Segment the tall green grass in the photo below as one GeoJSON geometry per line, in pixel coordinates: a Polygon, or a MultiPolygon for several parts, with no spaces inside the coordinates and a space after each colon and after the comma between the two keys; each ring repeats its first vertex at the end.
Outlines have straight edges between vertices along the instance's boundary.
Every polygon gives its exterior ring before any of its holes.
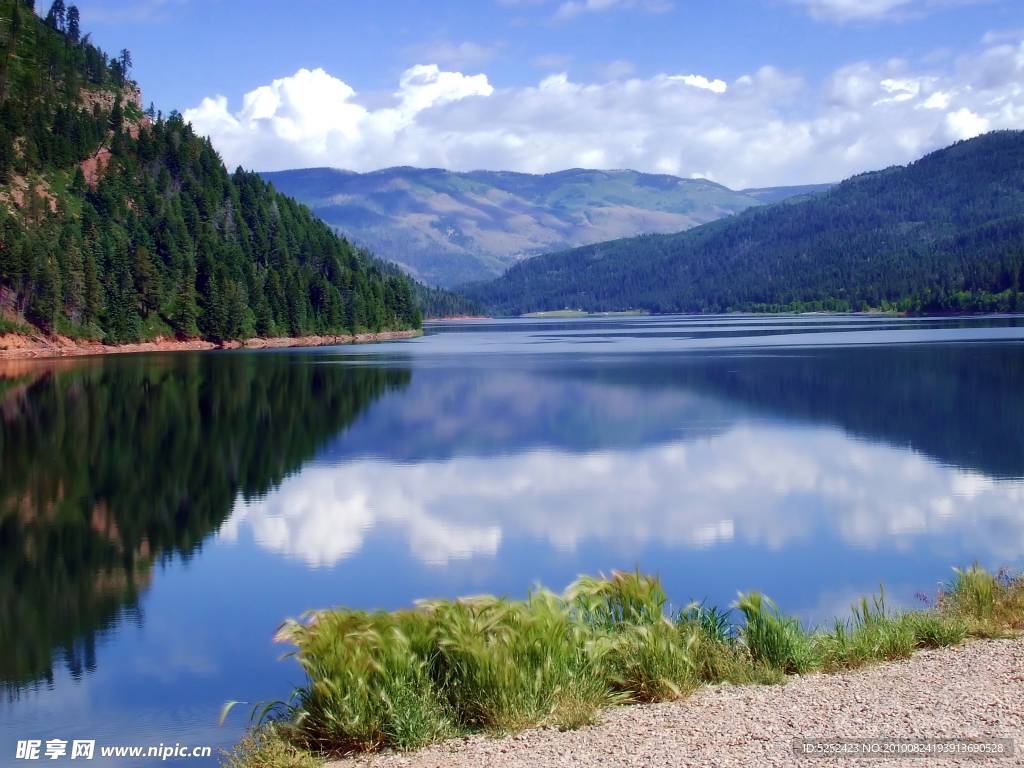
{"type": "Polygon", "coordinates": [[[848,619],[836,619],[829,628],[808,630],[756,591],[740,595],[730,612],[694,604],[668,617],[667,600],[658,578],[637,572],[580,578],[561,595],[538,589],[523,602],[484,596],[456,600],[419,602],[413,609],[373,613],[343,609],[314,612],[280,627],[276,640],[295,646],[293,654],[306,673],[306,683],[287,701],[263,706],[260,726],[227,760],[233,768],[304,766],[307,757],[389,747],[408,750],[470,732],[504,734],[544,725],[567,729],[594,723],[601,708],[624,703],[664,701],[684,697],[702,684],[771,684],[784,682],[787,675],[846,670],[881,661],[906,658],[918,649],[955,645],[969,636],[991,637],[1024,629],[1024,577],[1006,570],[994,577],[975,564],[943,588],[934,607],[923,611],[892,610],[885,605],[885,593],[861,599],[848,619]]]}

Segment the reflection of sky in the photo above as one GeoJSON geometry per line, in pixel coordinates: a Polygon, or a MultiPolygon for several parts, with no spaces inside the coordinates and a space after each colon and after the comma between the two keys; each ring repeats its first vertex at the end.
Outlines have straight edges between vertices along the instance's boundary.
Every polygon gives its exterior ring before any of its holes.
{"type": "Polygon", "coordinates": [[[1024,486],[941,465],[914,452],[852,440],[839,431],[743,423],[719,435],[628,450],[607,450],[580,454],[544,449],[500,457],[462,457],[410,464],[362,458],[334,466],[312,465],[260,500],[239,501],[221,535],[232,540],[245,524],[261,546],[318,567],[334,565],[358,552],[375,529],[406,542],[410,558],[435,566],[473,557],[500,558],[502,542],[513,539],[537,540],[558,551],[572,551],[586,543],[656,543],[679,549],[711,548],[733,540],[770,551],[820,538],[854,549],[898,552],[939,542],[963,559],[977,556],[1016,564],[1024,554],[1024,486]]]}
{"type": "Polygon", "coordinates": [[[986,567],[1024,566],[1024,490],[1023,473],[1020,347],[1004,340],[1024,338],[1024,323],[1011,319],[767,318],[726,317],[448,324],[446,332],[399,344],[237,354],[293,356],[298,362],[402,367],[411,373],[408,385],[378,399],[300,469],[263,498],[237,499],[230,520],[192,557],[157,564],[138,621],[113,626],[97,650],[97,671],[74,683],[65,674],[0,711],[0,755],[10,753],[16,738],[101,738],[105,744],[178,740],[226,746],[241,737],[251,707],[237,707],[224,728],[215,726],[225,699],[278,700],[302,680],[297,668],[270,639],[283,619],[330,605],[395,608],[420,599],[486,592],[521,597],[537,581],[559,591],[578,575],[634,566],[659,573],[675,606],[696,598],[725,608],[740,590],[761,589],[786,610],[811,623],[849,614],[849,605],[883,581],[891,604],[907,604],[977,557],[986,567]],[[905,344],[943,339],[988,340],[995,344],[905,344]]]}

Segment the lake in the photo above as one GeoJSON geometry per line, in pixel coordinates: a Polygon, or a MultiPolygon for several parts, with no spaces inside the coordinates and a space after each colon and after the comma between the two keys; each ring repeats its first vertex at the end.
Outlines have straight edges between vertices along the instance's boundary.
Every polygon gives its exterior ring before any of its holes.
{"type": "MultiPolygon", "coordinates": [[[[808,624],[825,622],[883,583],[890,605],[920,606],[957,567],[977,561],[987,568],[1024,567],[1024,317],[929,318],[808,316],[634,317],[432,323],[421,339],[363,346],[0,362],[0,763],[12,764],[19,739],[96,740],[95,765],[154,765],[156,758],[101,758],[100,746],[229,746],[240,738],[252,707],[237,706],[219,728],[220,709],[227,700],[259,702],[286,698],[303,678],[272,637],[282,620],[331,605],[393,609],[422,598],[491,593],[522,597],[537,583],[560,591],[578,575],[637,568],[658,573],[676,608],[695,600],[728,607],[740,590],[758,589],[808,624]]],[[[214,766],[216,758],[167,761],[214,766]]]]}

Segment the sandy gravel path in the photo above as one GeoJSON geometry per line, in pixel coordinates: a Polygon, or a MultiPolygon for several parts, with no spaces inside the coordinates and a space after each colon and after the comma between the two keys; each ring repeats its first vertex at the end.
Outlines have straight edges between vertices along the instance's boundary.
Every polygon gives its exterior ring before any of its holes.
{"type": "Polygon", "coordinates": [[[378,754],[331,763],[336,768],[363,766],[394,768],[462,767],[543,768],[549,766],[647,766],[855,766],[1024,766],[1024,639],[970,643],[958,648],[921,652],[911,659],[842,675],[797,677],[784,686],[707,688],[685,701],[670,704],[621,708],[605,712],[600,725],[574,732],[539,730],[500,740],[472,737],[411,754],[378,754]],[[901,738],[958,738],[984,736],[1016,739],[1016,755],[1001,759],[951,758],[825,759],[793,756],[791,742],[794,737],[901,738]]]}

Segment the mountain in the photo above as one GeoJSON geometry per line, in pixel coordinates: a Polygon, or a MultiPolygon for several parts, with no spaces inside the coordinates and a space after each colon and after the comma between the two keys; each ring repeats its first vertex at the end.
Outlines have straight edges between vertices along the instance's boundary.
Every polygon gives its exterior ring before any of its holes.
{"type": "MultiPolygon", "coordinates": [[[[745,210],[763,202],[755,196],[738,193],[710,181],[634,172],[574,169],[544,175],[481,171],[458,173],[443,170],[400,167],[362,174],[326,168],[261,173],[262,178],[310,207],[317,216],[351,240],[396,263],[420,280],[442,286],[496,277],[513,264],[538,254],[635,234],[677,232],[745,210]]],[[[785,188],[773,189],[775,196],[785,196],[785,188]]],[[[797,188],[793,195],[811,188],[797,188]]]]}
{"type": "Polygon", "coordinates": [[[742,189],[740,193],[754,198],[764,204],[772,204],[797,195],[824,193],[836,185],[832,183],[811,185],[754,188],[742,189]]]}
{"type": "Polygon", "coordinates": [[[820,194],[798,196],[674,235],[651,235],[603,243],[541,256],[513,267],[497,280],[460,287],[460,291],[501,315],[568,308],[596,311],[646,309],[655,312],[703,313],[736,310],[775,311],[894,309],[905,311],[1011,311],[1023,308],[1017,296],[1024,276],[1024,131],[1000,131],[955,144],[913,163],[855,176],[820,194]]]}
{"type": "Polygon", "coordinates": [[[218,340],[252,336],[293,336],[418,327],[421,319],[410,282],[400,273],[386,271],[311,215],[309,210],[242,168],[230,175],[209,140],[196,135],[176,111],[167,116],[143,108],[138,86],[128,78],[132,61],[127,49],[113,60],[80,35],[78,9],[55,0],[45,22],[34,13],[34,0],[0,0],[0,333],[32,324],[43,331],[116,343],[159,336],[200,337],[218,340]]]}

